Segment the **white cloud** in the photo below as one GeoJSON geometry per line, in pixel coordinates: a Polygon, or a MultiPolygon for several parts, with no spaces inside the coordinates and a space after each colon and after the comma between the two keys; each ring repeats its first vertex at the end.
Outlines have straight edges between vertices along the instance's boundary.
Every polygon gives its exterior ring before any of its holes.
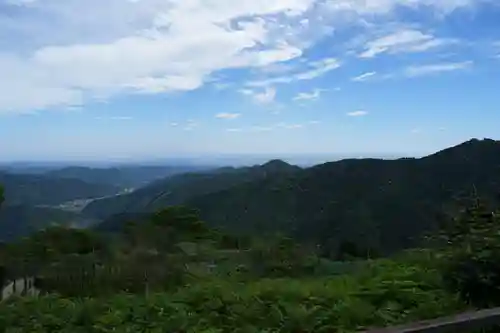
{"type": "Polygon", "coordinates": [[[105,98],[123,92],[156,93],[193,90],[203,85],[211,75],[221,69],[261,67],[295,58],[302,54],[301,46],[283,34],[282,24],[291,32],[294,28],[289,25],[290,17],[304,15],[315,0],[248,0],[236,1],[216,0],[207,2],[202,0],[176,1],[145,0],[132,2],[113,0],[105,3],[95,0],[61,2],[54,0],[36,1],[22,9],[44,16],[46,20],[33,22],[33,26],[22,27],[23,21],[9,30],[16,32],[22,31],[30,34],[32,45],[40,45],[20,56],[12,49],[6,51],[0,50],[0,72],[10,80],[0,82],[0,111],[18,111],[29,109],[42,109],[64,105],[79,105],[89,98],[105,98]],[[280,20],[275,14],[285,14],[280,20]]]}
{"type": "MultiPolygon", "coordinates": [[[[0,16],[0,72],[5,80],[0,80],[0,112],[14,112],[84,105],[86,101],[93,99],[104,100],[115,95],[133,93],[154,94],[177,91],[189,91],[203,86],[219,70],[248,68],[253,69],[268,68],[269,74],[275,64],[286,63],[303,55],[305,50],[326,34],[377,15],[391,15],[399,5],[414,9],[423,6],[445,14],[457,8],[472,6],[482,0],[209,0],[147,0],[135,1],[113,0],[8,0],[4,5],[17,4],[12,17],[0,16]]],[[[365,56],[374,56],[383,52],[394,53],[407,49],[418,51],[436,47],[448,41],[414,31],[406,40],[406,46],[394,40],[405,36],[397,35],[392,39],[375,41],[364,50],[365,56]]],[[[285,77],[271,78],[274,82],[266,85],[314,79],[340,66],[340,62],[332,57],[310,65],[306,70],[285,77]]],[[[289,68],[276,66],[274,73],[288,72],[289,68]]]]}
{"type": "Polygon", "coordinates": [[[229,128],[227,129],[226,130],[226,131],[231,132],[242,132],[242,129],[240,128],[229,128]]]}
{"type": "Polygon", "coordinates": [[[340,61],[335,58],[326,58],[321,60],[317,61],[310,62],[308,65],[309,69],[299,72],[285,76],[272,77],[264,80],[252,81],[247,83],[248,86],[257,87],[267,86],[272,85],[284,83],[289,83],[294,81],[311,80],[321,76],[327,73],[340,67],[341,65],[340,61]]]}
{"type": "Polygon", "coordinates": [[[372,58],[380,54],[385,53],[389,54],[422,52],[445,45],[456,43],[457,41],[453,39],[437,38],[430,34],[421,33],[421,31],[408,29],[403,29],[386,36],[367,42],[362,53],[358,56],[362,58],[372,58]]]}
{"type": "Polygon", "coordinates": [[[267,87],[264,92],[260,93],[254,94],[254,100],[259,103],[264,104],[268,104],[274,101],[274,100],[276,96],[276,89],[271,87],[267,87]]]}
{"type": "Polygon", "coordinates": [[[309,124],[314,125],[318,124],[321,122],[316,120],[312,120],[308,122],[309,124]]]}
{"type": "Polygon", "coordinates": [[[296,95],[296,96],[292,99],[296,101],[305,100],[315,100],[319,98],[323,90],[321,89],[315,89],[315,90],[309,93],[305,92],[301,92],[296,95]]]}
{"type": "Polygon", "coordinates": [[[219,113],[215,115],[216,118],[223,119],[229,119],[227,120],[235,119],[241,116],[240,115],[239,113],[219,113]]]}
{"type": "Polygon", "coordinates": [[[407,67],[404,72],[404,75],[408,77],[415,77],[435,74],[445,72],[464,70],[469,68],[473,66],[473,61],[465,61],[463,62],[441,63],[424,65],[407,67]]]}
{"type": "Polygon", "coordinates": [[[423,131],[419,128],[413,128],[410,132],[413,134],[419,134],[423,131]]]}
{"type": "Polygon", "coordinates": [[[250,89],[242,89],[238,91],[243,94],[251,97],[255,103],[262,104],[269,104],[275,101],[275,99],[277,92],[275,88],[273,87],[267,87],[262,91],[258,91],[250,89]]]}
{"type": "Polygon", "coordinates": [[[361,82],[369,80],[371,78],[377,74],[376,72],[367,72],[353,78],[350,80],[357,82],[361,82]]]}
{"type": "Polygon", "coordinates": [[[311,65],[313,69],[300,73],[296,74],[295,78],[298,80],[310,80],[323,75],[335,69],[339,68],[341,64],[337,59],[333,58],[326,58],[319,61],[312,62],[311,65]]]}
{"type": "Polygon", "coordinates": [[[357,111],[355,111],[347,113],[348,116],[353,117],[359,117],[367,115],[368,113],[367,111],[359,110],[357,111]]]}

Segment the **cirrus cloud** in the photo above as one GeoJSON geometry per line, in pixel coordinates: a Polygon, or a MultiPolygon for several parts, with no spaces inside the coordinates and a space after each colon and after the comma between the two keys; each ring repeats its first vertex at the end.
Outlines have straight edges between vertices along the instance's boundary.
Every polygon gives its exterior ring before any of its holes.
{"type": "Polygon", "coordinates": [[[472,61],[465,61],[463,62],[457,62],[439,63],[422,65],[414,66],[410,66],[405,69],[404,74],[408,77],[416,77],[435,74],[445,72],[450,72],[464,70],[469,68],[474,65],[472,61]]]}
{"type": "Polygon", "coordinates": [[[438,38],[430,34],[426,34],[417,30],[403,29],[386,36],[370,41],[365,46],[365,50],[358,56],[361,58],[372,58],[380,54],[386,53],[390,54],[423,52],[428,50],[455,43],[458,42],[454,39],[438,38]]]}
{"type": "Polygon", "coordinates": [[[348,112],[347,115],[351,117],[359,117],[368,115],[368,112],[367,111],[360,110],[356,111],[348,112]]]}
{"type": "Polygon", "coordinates": [[[215,115],[216,118],[223,119],[232,120],[230,119],[235,119],[241,116],[241,114],[237,113],[219,113],[215,115]]]}

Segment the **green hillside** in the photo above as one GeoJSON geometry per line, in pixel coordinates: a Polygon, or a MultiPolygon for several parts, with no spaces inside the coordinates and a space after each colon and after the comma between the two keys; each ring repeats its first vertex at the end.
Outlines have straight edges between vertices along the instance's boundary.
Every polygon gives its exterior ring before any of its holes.
{"type": "Polygon", "coordinates": [[[237,185],[271,177],[281,177],[290,175],[300,171],[299,167],[289,165],[281,161],[272,161],[262,166],[258,166],[239,168],[222,168],[207,172],[193,173],[189,173],[173,176],[139,189],[130,194],[121,195],[116,197],[100,200],[90,203],[83,211],[83,215],[95,218],[106,218],[112,215],[125,212],[134,212],[153,211],[157,209],[171,205],[176,205],[181,204],[194,197],[214,193],[237,185]]]}
{"type": "MultiPolygon", "coordinates": [[[[217,173],[182,175],[118,198],[99,201],[89,206],[86,212],[102,217],[109,217],[112,213],[141,212],[177,204],[185,204],[199,209],[202,217],[211,225],[223,228],[232,232],[256,234],[281,231],[302,240],[318,242],[328,251],[334,253],[339,243],[355,243],[361,252],[386,253],[417,245],[423,233],[435,229],[443,215],[456,213],[462,198],[475,190],[488,201],[494,203],[500,191],[500,142],[489,140],[473,140],[420,159],[379,160],[373,159],[346,160],[328,163],[301,170],[276,161],[272,164],[281,166],[268,173],[262,172],[267,166],[240,169],[224,170],[217,173]]],[[[107,230],[120,226],[120,218],[127,219],[121,215],[102,227],[107,230]]]]}
{"type": "Polygon", "coordinates": [[[39,230],[52,225],[68,225],[79,222],[79,216],[76,214],[55,209],[35,207],[23,205],[18,205],[14,206],[6,206],[0,209],[0,242],[11,241],[29,235],[39,230]]]}
{"type": "Polygon", "coordinates": [[[4,185],[6,200],[5,205],[57,205],[61,203],[77,199],[96,198],[114,194],[118,192],[119,188],[111,185],[86,182],[78,179],[55,178],[42,175],[13,174],[0,172],[0,184],[4,185]]]}
{"type": "Polygon", "coordinates": [[[17,242],[0,247],[0,265],[5,265],[8,276],[35,271],[38,277],[36,286],[43,292],[39,297],[13,298],[0,303],[0,327],[7,328],[7,332],[230,332],[351,332],[433,318],[500,304],[497,282],[500,236],[498,214],[487,210],[479,201],[475,201],[437,232],[428,248],[401,252],[397,256],[375,260],[365,260],[347,255],[345,261],[336,263],[321,257],[314,248],[281,236],[258,236],[246,239],[208,227],[192,210],[182,207],[171,207],[150,215],[140,223],[129,223],[121,232],[106,236],[90,231],[52,227],[17,242]]]}
{"type": "Polygon", "coordinates": [[[182,173],[208,169],[206,167],[196,166],[128,166],[109,168],[100,168],[80,167],[74,166],[50,171],[44,174],[49,177],[58,178],[63,178],[78,179],[90,183],[106,184],[123,188],[136,187],[141,187],[153,181],[170,176],[182,173]]]}

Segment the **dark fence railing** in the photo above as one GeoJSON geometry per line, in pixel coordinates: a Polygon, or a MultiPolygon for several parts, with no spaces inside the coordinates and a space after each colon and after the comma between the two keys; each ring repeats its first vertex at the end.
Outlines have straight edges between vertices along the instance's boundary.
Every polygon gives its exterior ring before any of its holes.
{"type": "Polygon", "coordinates": [[[479,332],[484,329],[490,329],[496,326],[499,327],[498,333],[500,330],[500,308],[494,308],[490,309],[468,312],[446,317],[430,320],[411,323],[406,325],[368,330],[363,333],[446,333],[450,332],[459,333],[461,332],[466,333],[479,332]]]}

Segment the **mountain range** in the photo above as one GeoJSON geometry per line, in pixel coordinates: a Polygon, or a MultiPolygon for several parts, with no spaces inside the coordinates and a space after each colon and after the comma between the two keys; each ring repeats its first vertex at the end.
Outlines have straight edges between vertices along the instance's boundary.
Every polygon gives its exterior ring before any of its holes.
{"type": "MultiPolygon", "coordinates": [[[[127,220],[142,220],[150,212],[172,205],[187,205],[198,209],[203,219],[211,225],[239,234],[285,233],[305,242],[314,242],[333,252],[338,245],[348,241],[363,250],[384,254],[416,245],[423,234],[436,228],[443,216],[456,214],[470,193],[476,193],[492,204],[496,202],[500,189],[500,142],[488,139],[480,140],[474,139],[422,158],[380,159],[348,159],[302,168],[277,159],[264,164],[239,168],[229,167],[176,174],[154,181],[132,192],[90,202],[80,214],[81,218],[104,221],[94,226],[98,230],[110,232],[119,230],[127,220]]],[[[67,170],[49,176],[61,180],[68,174],[67,170]]],[[[105,187],[114,185],[94,177],[94,181],[105,187]]]]}
{"type": "Polygon", "coordinates": [[[153,181],[174,175],[187,172],[202,171],[210,168],[203,166],[129,166],[106,168],[95,168],[74,166],[49,171],[45,173],[46,176],[54,178],[77,179],[90,183],[95,183],[104,184],[124,188],[135,188],[144,186],[153,181]]]}
{"type": "Polygon", "coordinates": [[[465,199],[474,192],[494,204],[500,192],[500,142],[488,139],[482,140],[474,139],[422,158],[405,158],[393,160],[371,159],[350,159],[318,165],[308,168],[300,168],[277,160],[258,166],[243,168],[223,168],[208,173],[179,175],[150,185],[129,194],[113,198],[95,201],[84,210],[84,214],[108,220],[98,226],[104,230],[114,230],[132,213],[135,219],[140,212],[153,211],[165,206],[182,204],[197,208],[204,219],[210,224],[236,233],[255,234],[271,232],[285,232],[305,241],[313,241],[324,245],[351,242],[380,253],[387,253],[417,244],[424,233],[434,229],[443,215],[453,215],[459,210],[465,199]]]}

